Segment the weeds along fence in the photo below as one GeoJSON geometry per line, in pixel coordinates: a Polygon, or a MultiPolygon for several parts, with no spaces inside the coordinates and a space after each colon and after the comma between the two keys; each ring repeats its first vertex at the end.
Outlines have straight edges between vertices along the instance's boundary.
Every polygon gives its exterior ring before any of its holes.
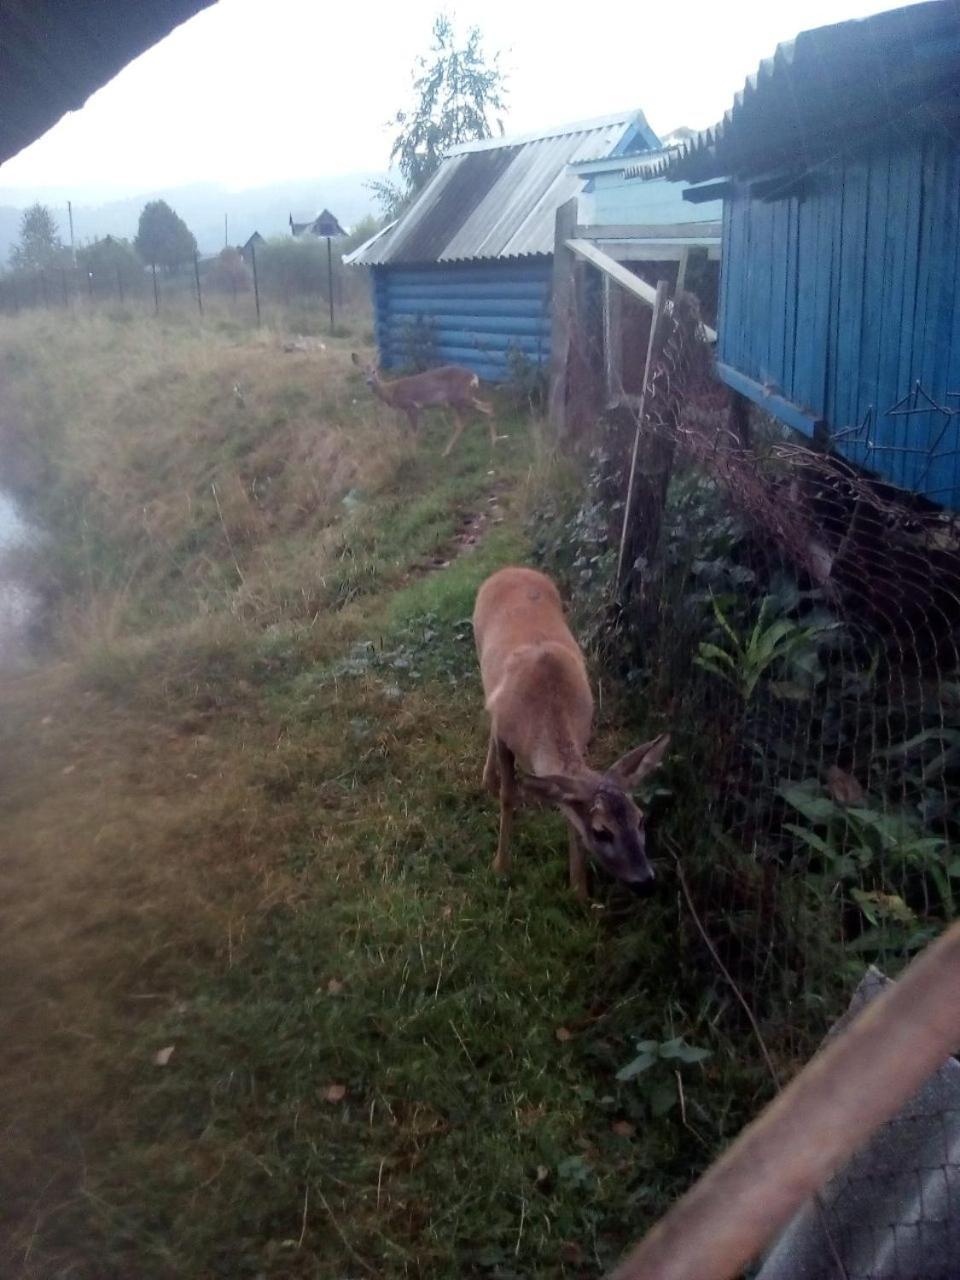
{"type": "MultiPolygon", "coordinates": [[[[578,280],[570,316],[565,419],[583,457],[586,485],[571,504],[557,503],[545,522],[539,554],[565,579],[582,626],[635,692],[637,713],[651,732],[670,727],[674,735],[668,794],[651,799],[655,846],[682,903],[680,947],[702,971],[720,1024],[765,1064],[773,1091],[809,1058],[868,972],[893,976],[958,914],[960,816],[960,518],[857,469],[837,453],[803,444],[758,411],[738,420],[712,372],[712,352],[694,297],[681,293],[671,306],[651,286],[645,332],[616,352],[599,272],[588,266],[578,280]],[[591,426],[590,403],[603,409],[591,426]]],[[[764,1280],[820,1276],[864,1280],[955,1276],[960,1239],[960,1079],[960,1067],[898,1116],[861,1161],[849,1165],[817,1204],[804,1253],[764,1271],[764,1280]]]]}
{"type": "Polygon", "coordinates": [[[211,257],[199,257],[171,272],[155,266],[139,266],[132,251],[117,252],[115,261],[91,270],[84,266],[56,266],[40,271],[18,271],[0,275],[0,314],[12,316],[39,308],[77,313],[89,308],[118,307],[160,313],[171,308],[193,307],[200,313],[212,306],[259,324],[267,310],[301,311],[304,324],[326,329],[335,328],[342,313],[354,313],[369,306],[368,285],[364,272],[345,268],[334,251],[329,263],[323,243],[289,240],[245,252],[229,249],[211,257]]]}

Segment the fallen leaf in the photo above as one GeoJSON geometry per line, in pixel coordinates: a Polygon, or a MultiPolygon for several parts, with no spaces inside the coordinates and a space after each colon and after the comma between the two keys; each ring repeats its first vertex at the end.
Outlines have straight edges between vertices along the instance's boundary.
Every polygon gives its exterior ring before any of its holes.
{"type": "Polygon", "coordinates": [[[340,980],[334,977],[327,982],[327,993],[334,996],[341,994],[343,992],[345,984],[340,980]]]}
{"type": "Polygon", "coordinates": [[[71,765],[65,766],[62,770],[62,775],[66,776],[70,774],[75,771],[76,765],[72,763],[71,765]]]}
{"type": "Polygon", "coordinates": [[[636,1132],[635,1126],[629,1122],[621,1120],[613,1123],[611,1127],[612,1132],[618,1136],[626,1138],[632,1138],[636,1132]]]}
{"type": "Polygon", "coordinates": [[[346,1086],[339,1084],[330,1084],[323,1093],[323,1097],[325,1101],[335,1104],[343,1100],[347,1092],[346,1086]]]}
{"type": "Polygon", "coordinates": [[[54,719],[53,715],[48,714],[39,721],[42,726],[47,726],[51,724],[54,719]]]}
{"type": "Polygon", "coordinates": [[[863,788],[855,777],[833,765],[827,769],[827,789],[832,799],[838,804],[845,806],[861,806],[865,804],[866,798],[863,788]]]}
{"type": "Polygon", "coordinates": [[[562,1026],[555,1029],[555,1037],[558,1042],[565,1043],[571,1041],[573,1038],[573,1033],[567,1028],[562,1026]]]}
{"type": "Polygon", "coordinates": [[[154,1057],[154,1063],[159,1066],[167,1066],[174,1053],[175,1049],[175,1045],[169,1045],[157,1051],[154,1057]]]}

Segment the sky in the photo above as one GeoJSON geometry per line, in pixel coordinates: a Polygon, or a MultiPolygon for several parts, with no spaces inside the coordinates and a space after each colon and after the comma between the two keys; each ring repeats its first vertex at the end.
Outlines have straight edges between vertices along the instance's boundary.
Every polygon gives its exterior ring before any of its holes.
{"type": "MultiPolygon", "coordinates": [[[[413,62],[429,45],[431,23],[443,0],[369,0],[357,7],[304,0],[219,0],[130,64],[89,101],[0,168],[0,186],[7,198],[19,189],[70,188],[80,200],[211,180],[239,190],[282,180],[387,169],[391,137],[386,121],[410,100],[413,62]]],[[[504,125],[510,134],[641,107],[654,130],[663,135],[679,125],[702,128],[718,120],[761,59],[802,30],[899,6],[897,0],[605,0],[566,6],[511,0],[460,0],[446,7],[462,30],[479,25],[488,52],[500,51],[510,90],[504,125]]]]}

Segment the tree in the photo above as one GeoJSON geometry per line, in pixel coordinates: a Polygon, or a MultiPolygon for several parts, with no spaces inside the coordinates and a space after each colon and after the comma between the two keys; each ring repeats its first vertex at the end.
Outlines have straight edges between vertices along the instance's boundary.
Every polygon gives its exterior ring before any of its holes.
{"type": "Polygon", "coordinates": [[[409,110],[399,110],[390,125],[399,127],[390,154],[391,164],[396,163],[403,185],[385,179],[368,184],[389,216],[394,216],[424,187],[452,146],[492,136],[491,117],[502,135],[504,129],[498,113],[505,109],[506,79],[499,66],[499,53],[488,58],[482,47],[482,37],[478,27],[470,27],[464,43],[459,45],[451,18],[442,13],[434,19],[432,30],[433,41],[428,55],[419,57],[414,70],[415,105],[409,110]]]}
{"type": "Polygon", "coordinates": [[[225,247],[207,269],[205,273],[206,282],[211,289],[225,293],[248,292],[252,286],[252,275],[239,249],[234,247],[225,247]]]}
{"type": "Polygon", "coordinates": [[[78,251],[78,264],[83,272],[92,274],[95,288],[110,291],[120,287],[131,292],[143,283],[143,263],[126,239],[119,239],[109,235],[96,240],[78,251]]]}
{"type": "Polygon", "coordinates": [[[65,264],[67,254],[61,243],[55,219],[49,209],[39,202],[22,212],[20,228],[20,241],[11,249],[10,264],[14,270],[27,271],[38,271],[65,264]]]}
{"type": "Polygon", "coordinates": [[[146,204],[140,215],[138,230],[134,243],[137,250],[145,262],[172,270],[191,260],[197,249],[196,240],[183,221],[164,200],[157,200],[146,204]]]}

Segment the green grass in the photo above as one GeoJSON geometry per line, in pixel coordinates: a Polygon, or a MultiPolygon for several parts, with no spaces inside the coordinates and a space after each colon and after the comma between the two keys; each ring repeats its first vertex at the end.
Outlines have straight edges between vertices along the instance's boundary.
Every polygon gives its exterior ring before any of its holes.
{"type": "MultiPolygon", "coordinates": [[[[170,336],[177,391],[153,383],[166,416],[149,438],[106,390],[101,443],[50,421],[57,453],[36,453],[58,485],[44,500],[55,555],[76,525],[75,493],[87,500],[88,572],[64,584],[53,619],[57,659],[4,686],[0,708],[5,895],[0,921],[7,990],[0,1056],[6,1155],[0,1177],[3,1275],[104,1277],[593,1276],[607,1268],[736,1131],[769,1088],[754,1051],[719,1029],[728,997],[716,994],[671,885],[642,903],[599,881],[592,908],[580,908],[568,893],[563,825],[550,813],[521,814],[510,883],[492,875],[497,807],[480,787],[486,725],[468,621],[479,582],[498,565],[530,558],[528,526],[553,466],[533,423],[514,420],[492,463],[485,430],[467,432],[449,461],[438,457],[446,429],[435,423],[413,452],[390,420],[377,421],[339,351],[327,407],[341,475],[307,511],[303,456],[277,446],[275,416],[314,413],[296,387],[308,373],[256,348],[239,354],[213,333],[170,336]],[[616,1080],[638,1040],[684,1037],[712,1057],[656,1079],[616,1080]],[[496,492],[501,515],[476,548],[457,554],[456,530],[496,492]],[[253,425],[211,391],[234,377],[245,363],[253,425]],[[237,459],[260,451],[274,470],[261,499],[237,459]],[[211,479],[230,499],[222,524],[199,497],[211,479]],[[148,534],[134,516],[145,501],[162,504],[148,534]],[[452,563],[430,572],[433,554],[452,563]]],[[[57,367],[85,359],[78,337],[38,360],[21,359],[10,395],[24,414],[31,388],[64,413],[57,367]]],[[[127,343],[127,380],[141,388],[158,375],[150,344],[122,328],[88,333],[89,359],[106,360],[106,342],[127,343]]],[[[596,753],[612,756],[650,717],[640,698],[627,705],[607,691],[596,753]]],[[[329,456],[318,434],[307,469],[329,456]]]]}

